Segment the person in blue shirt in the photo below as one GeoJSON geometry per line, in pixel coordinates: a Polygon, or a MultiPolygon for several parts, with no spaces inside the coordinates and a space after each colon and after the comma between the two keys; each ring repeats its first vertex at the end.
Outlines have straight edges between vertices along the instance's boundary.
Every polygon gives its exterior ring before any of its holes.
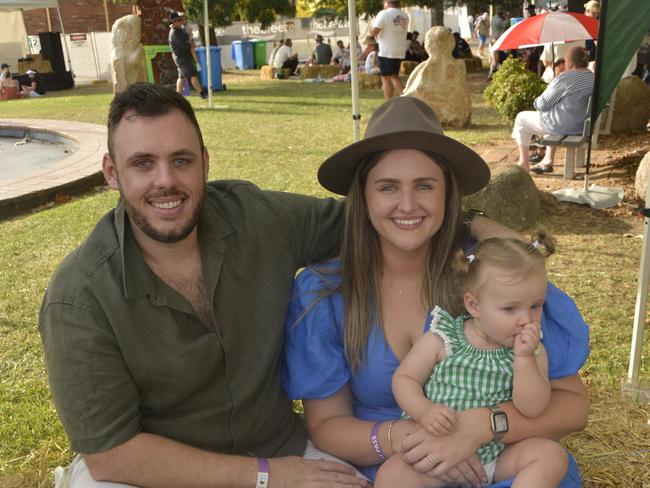
{"type": "MultiPolygon", "coordinates": [[[[486,186],[490,173],[486,163],[471,149],[445,135],[435,114],[425,102],[412,97],[397,97],[382,104],[372,116],[364,138],[334,154],[321,165],[317,178],[328,191],[347,196],[343,243],[339,259],[303,271],[296,279],[287,314],[283,385],[289,396],[303,401],[305,420],[311,439],[319,449],[351,463],[372,481],[383,460],[398,452],[417,470],[452,484],[480,486],[487,477],[475,454],[479,446],[497,437],[510,444],[532,436],[557,439],[585,427],[589,405],[588,395],[578,373],[588,354],[588,330],[572,300],[549,283],[541,321],[548,358],[551,398],[548,407],[535,419],[526,418],[508,401],[489,408],[473,408],[459,412],[456,430],[444,438],[429,434],[412,420],[400,419],[401,411],[391,391],[391,379],[401,360],[429,326],[431,308],[437,304],[456,316],[460,311],[450,270],[450,257],[464,243],[469,245],[465,230],[470,227],[475,238],[522,236],[499,226],[484,227],[483,222],[491,222],[471,211],[463,217],[460,198],[486,186]]],[[[568,473],[560,486],[564,488],[582,486],[577,466],[571,457],[568,473]]],[[[511,486],[509,480],[494,486],[511,486]]]]}

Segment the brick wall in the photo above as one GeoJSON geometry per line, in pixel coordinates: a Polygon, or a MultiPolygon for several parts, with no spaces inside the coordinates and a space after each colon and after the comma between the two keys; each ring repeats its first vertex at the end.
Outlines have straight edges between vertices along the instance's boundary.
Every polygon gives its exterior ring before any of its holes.
{"type": "MultiPolygon", "coordinates": [[[[105,13],[103,0],[59,0],[59,6],[64,22],[65,33],[79,33],[106,31],[105,13]]],[[[23,13],[29,35],[35,35],[39,32],[49,31],[48,26],[46,9],[35,9],[23,13]]],[[[133,5],[115,5],[111,0],[107,1],[110,27],[117,18],[133,13],[133,5]]],[[[61,31],[57,8],[49,8],[53,31],[57,32],[61,31]]]]}

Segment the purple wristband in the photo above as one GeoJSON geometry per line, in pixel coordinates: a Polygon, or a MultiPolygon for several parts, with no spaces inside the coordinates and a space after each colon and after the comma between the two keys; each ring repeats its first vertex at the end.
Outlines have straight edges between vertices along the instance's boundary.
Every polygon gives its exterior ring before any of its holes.
{"type": "Polygon", "coordinates": [[[258,463],[258,470],[256,484],[256,488],[267,488],[269,481],[269,464],[267,459],[258,457],[257,459],[258,463]]]}
{"type": "Polygon", "coordinates": [[[386,456],[381,447],[379,442],[378,435],[379,429],[382,423],[383,422],[376,422],[373,426],[370,433],[370,439],[373,450],[377,456],[382,462],[386,460],[386,456]]]}

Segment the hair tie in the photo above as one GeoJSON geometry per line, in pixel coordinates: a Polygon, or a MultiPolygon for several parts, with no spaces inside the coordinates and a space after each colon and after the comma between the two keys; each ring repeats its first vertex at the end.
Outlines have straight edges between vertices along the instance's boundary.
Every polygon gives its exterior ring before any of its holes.
{"type": "Polygon", "coordinates": [[[471,265],[472,262],[473,263],[476,258],[474,254],[469,254],[471,255],[467,255],[466,257],[471,265]]]}
{"type": "Polygon", "coordinates": [[[531,243],[531,247],[537,250],[539,249],[541,245],[539,241],[536,239],[531,243]]]}

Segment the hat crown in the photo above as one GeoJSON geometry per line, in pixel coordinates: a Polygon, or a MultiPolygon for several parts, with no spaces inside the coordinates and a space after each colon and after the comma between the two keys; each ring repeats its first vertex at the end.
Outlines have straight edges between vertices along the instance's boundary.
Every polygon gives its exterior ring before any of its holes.
{"type": "Polygon", "coordinates": [[[375,137],[389,134],[397,132],[414,131],[419,132],[427,132],[439,135],[443,135],[443,129],[434,111],[424,102],[416,98],[407,96],[402,96],[393,98],[383,104],[374,112],[369,121],[365,134],[365,138],[375,137]]]}

